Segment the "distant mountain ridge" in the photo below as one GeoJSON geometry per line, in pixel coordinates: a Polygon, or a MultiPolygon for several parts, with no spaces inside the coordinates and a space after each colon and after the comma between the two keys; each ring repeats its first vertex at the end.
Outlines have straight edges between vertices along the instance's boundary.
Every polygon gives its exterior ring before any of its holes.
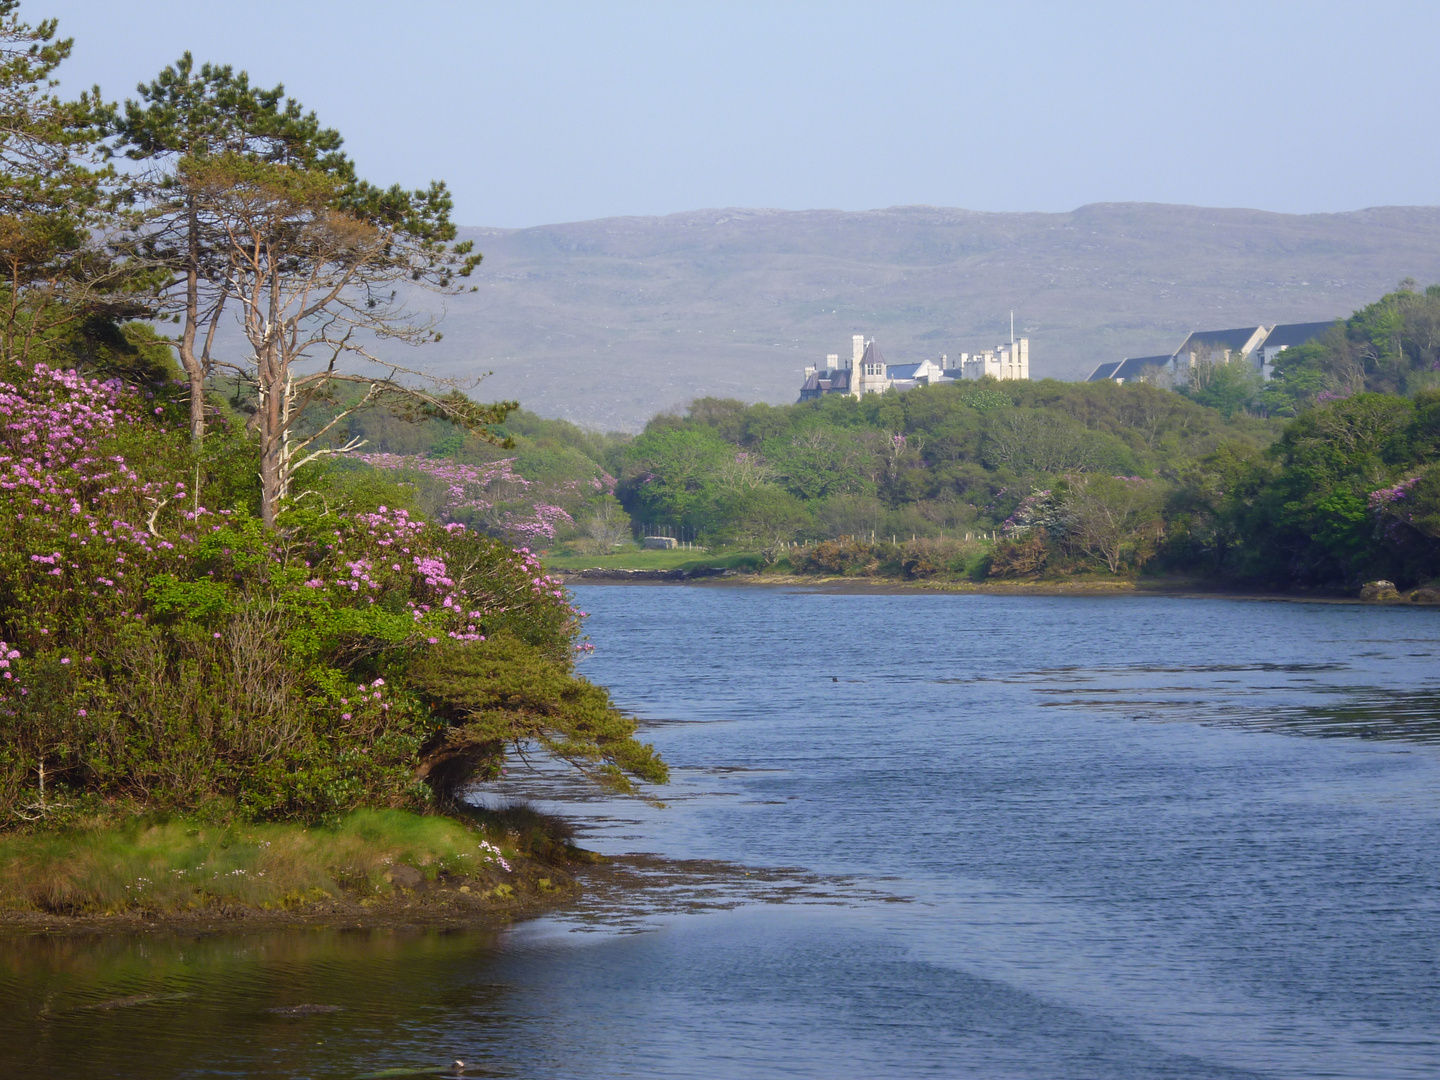
{"type": "Polygon", "coordinates": [[[449,300],[442,342],[404,360],[447,375],[494,370],[480,392],[487,398],[517,397],[529,409],[596,427],[634,430],[658,410],[709,394],[772,402],[794,401],[806,364],[845,350],[853,332],[873,336],[894,364],[989,347],[1006,338],[1013,308],[1017,333],[1030,337],[1032,377],[1084,378],[1099,362],[1174,350],[1190,330],[1344,317],[1411,275],[1423,284],[1440,280],[1440,207],[1384,207],[1344,213],[1303,215],[1151,204],[1087,205],[1069,213],[991,213],[922,206],[860,212],[723,209],[514,229],[462,228],[486,257],[474,280],[478,291],[449,300]]]}

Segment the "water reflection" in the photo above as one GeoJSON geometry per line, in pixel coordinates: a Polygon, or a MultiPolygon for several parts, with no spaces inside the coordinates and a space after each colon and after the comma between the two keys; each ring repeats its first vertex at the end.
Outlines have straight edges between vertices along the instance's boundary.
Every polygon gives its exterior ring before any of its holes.
{"type": "Polygon", "coordinates": [[[6,940],[0,954],[0,998],[6,1007],[0,1026],[0,1075],[17,1077],[103,1076],[137,1080],[175,1076],[347,1077],[388,1068],[439,1075],[458,1057],[467,1060],[467,1074],[483,1075],[488,1043],[516,1022],[507,985],[482,977],[496,956],[496,934],[475,932],[302,930],[250,935],[30,937],[6,940]]]}
{"type": "MultiPolygon", "coordinates": [[[[1346,737],[1429,743],[1440,741],[1440,686],[1398,687],[1355,684],[1356,668],[1348,663],[1231,664],[1172,666],[1139,665],[1081,670],[1074,668],[1051,669],[1011,677],[1008,681],[1028,686],[1049,705],[1122,712],[1137,720],[1182,721],[1326,738],[1346,737]],[[1255,679],[1256,674],[1283,674],[1293,678],[1277,681],[1255,679]],[[1319,677],[1344,675],[1344,681],[1319,677]]],[[[1411,653],[1410,657],[1434,660],[1433,653],[1411,653]]],[[[1366,656],[1393,658],[1373,650],[1366,656]]]]}

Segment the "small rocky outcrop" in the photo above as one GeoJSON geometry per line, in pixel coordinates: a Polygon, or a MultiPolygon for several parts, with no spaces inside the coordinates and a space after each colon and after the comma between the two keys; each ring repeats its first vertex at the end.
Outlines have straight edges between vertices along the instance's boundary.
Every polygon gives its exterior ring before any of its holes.
{"type": "Polygon", "coordinates": [[[1401,597],[1394,583],[1390,581],[1381,579],[1367,583],[1362,586],[1359,595],[1360,599],[1368,601],[1399,601],[1401,597]]]}

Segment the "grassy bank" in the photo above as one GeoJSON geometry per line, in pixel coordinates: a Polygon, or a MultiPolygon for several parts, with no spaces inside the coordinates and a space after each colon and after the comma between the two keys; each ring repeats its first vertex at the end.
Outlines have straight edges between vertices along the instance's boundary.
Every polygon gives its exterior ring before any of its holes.
{"type": "Polygon", "coordinates": [[[572,887],[564,866],[587,857],[570,843],[564,824],[522,807],[453,817],[388,810],[355,811],[332,825],[310,826],[289,823],[209,824],[182,818],[133,820],[74,829],[10,835],[0,840],[0,909],[10,921],[29,922],[35,916],[71,918],[300,915],[322,911],[381,917],[398,909],[426,908],[460,918],[493,909],[496,913],[572,887]]]}
{"type": "Polygon", "coordinates": [[[544,555],[543,562],[547,570],[569,572],[592,568],[626,570],[689,570],[699,568],[722,567],[736,569],[756,569],[761,563],[761,557],[755,553],[729,551],[711,554],[693,549],[651,550],[632,548],[604,556],[564,554],[560,553],[544,555]]]}

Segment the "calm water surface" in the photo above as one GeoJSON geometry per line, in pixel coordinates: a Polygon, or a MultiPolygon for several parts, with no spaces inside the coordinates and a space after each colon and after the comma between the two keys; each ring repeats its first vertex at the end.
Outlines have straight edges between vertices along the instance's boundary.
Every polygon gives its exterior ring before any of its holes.
{"type": "Polygon", "coordinates": [[[300,932],[234,938],[0,942],[0,1077],[353,1077],[395,1070],[430,1076],[459,1056],[470,1074],[539,1077],[1430,1078],[1440,1069],[1440,611],[1170,599],[843,595],[759,589],[590,586],[577,590],[596,650],[586,674],[610,686],[675,768],[665,808],[589,797],[559,777],[519,775],[508,788],[584,819],[588,846],[699,861],[690,879],[660,878],[616,907],[607,898],[502,933],[300,932]]]}

